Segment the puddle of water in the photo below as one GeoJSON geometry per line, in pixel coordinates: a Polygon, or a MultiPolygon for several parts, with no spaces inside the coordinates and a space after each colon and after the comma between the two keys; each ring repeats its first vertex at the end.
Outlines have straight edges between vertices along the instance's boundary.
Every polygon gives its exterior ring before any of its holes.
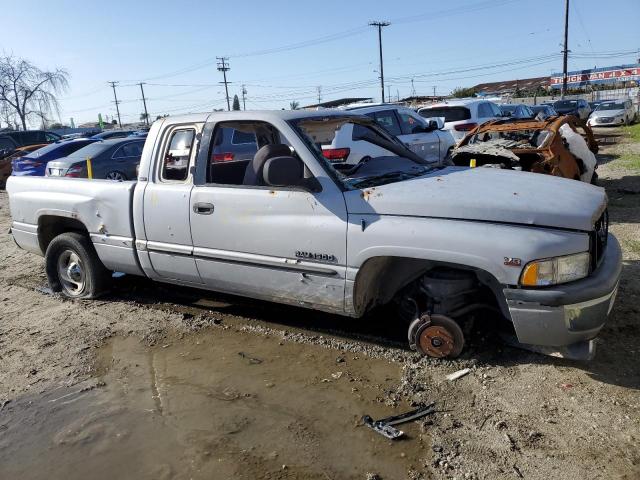
{"type": "Polygon", "coordinates": [[[280,342],[279,338],[245,334],[219,329],[148,349],[132,338],[114,338],[99,353],[97,388],[82,392],[82,386],[56,390],[36,397],[19,399],[7,405],[0,415],[0,478],[135,479],[210,479],[263,478],[364,479],[367,472],[376,472],[384,478],[406,478],[409,467],[418,466],[425,450],[416,423],[401,426],[409,438],[393,443],[360,424],[363,413],[378,418],[400,412],[380,402],[384,390],[393,387],[400,377],[400,367],[385,361],[314,346],[280,342]]]}

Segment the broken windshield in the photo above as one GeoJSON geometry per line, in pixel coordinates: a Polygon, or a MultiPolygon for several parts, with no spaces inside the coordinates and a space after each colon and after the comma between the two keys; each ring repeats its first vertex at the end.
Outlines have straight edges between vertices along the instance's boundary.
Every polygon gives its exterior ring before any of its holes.
{"type": "Polygon", "coordinates": [[[336,116],[304,118],[292,121],[291,125],[316,155],[319,160],[329,167],[336,178],[347,188],[360,188],[400,181],[427,173],[435,168],[381,128],[372,120],[363,116],[336,116]]]}

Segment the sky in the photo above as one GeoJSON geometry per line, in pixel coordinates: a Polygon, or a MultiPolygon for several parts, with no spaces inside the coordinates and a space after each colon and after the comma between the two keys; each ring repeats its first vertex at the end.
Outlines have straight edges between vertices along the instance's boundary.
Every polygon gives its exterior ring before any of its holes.
{"type": "MultiPolygon", "coordinates": [[[[320,86],[322,102],[343,97],[370,97],[380,100],[377,30],[367,24],[372,21],[390,21],[391,25],[383,29],[384,75],[392,96],[447,94],[454,88],[488,82],[549,75],[562,70],[564,0],[503,0],[397,1],[325,0],[321,2],[270,0],[219,1],[113,0],[106,2],[3,0],[3,28],[0,51],[30,60],[42,69],[65,68],[69,74],[69,89],[60,96],[60,120],[67,125],[72,117],[76,125],[88,121],[97,121],[98,113],[111,118],[116,114],[110,81],[118,81],[117,91],[123,123],[137,121],[143,111],[139,82],[143,82],[150,116],[206,111],[227,107],[221,73],[216,68],[216,56],[229,57],[229,91],[231,98],[246,85],[246,109],[287,109],[294,100],[302,106],[317,103],[320,86]]],[[[635,63],[640,55],[640,0],[570,0],[569,70],[635,63]]]]}

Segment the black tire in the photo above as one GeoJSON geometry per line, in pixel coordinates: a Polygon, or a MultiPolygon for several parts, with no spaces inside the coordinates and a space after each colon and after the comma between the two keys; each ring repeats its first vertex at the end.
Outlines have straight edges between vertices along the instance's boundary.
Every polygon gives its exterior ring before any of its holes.
{"type": "Polygon", "coordinates": [[[112,171],[111,171],[106,174],[105,179],[116,181],[127,181],[127,177],[123,172],[116,170],[112,171]]]}
{"type": "Polygon", "coordinates": [[[55,292],[59,292],[69,298],[93,299],[108,291],[111,276],[100,260],[89,238],[85,235],[75,232],[69,232],[58,235],[50,243],[45,253],[46,273],[50,287],[55,292]]]}

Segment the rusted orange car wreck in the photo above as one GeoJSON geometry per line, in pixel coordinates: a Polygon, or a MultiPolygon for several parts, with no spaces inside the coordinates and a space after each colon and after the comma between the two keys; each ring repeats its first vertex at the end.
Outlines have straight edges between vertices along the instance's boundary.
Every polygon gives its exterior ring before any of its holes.
{"type": "Polygon", "coordinates": [[[575,116],[554,116],[541,120],[495,120],[478,126],[463,139],[452,154],[452,160],[455,165],[466,166],[488,166],[547,174],[594,183],[597,177],[595,171],[598,146],[591,129],[580,124],[575,116]]]}

